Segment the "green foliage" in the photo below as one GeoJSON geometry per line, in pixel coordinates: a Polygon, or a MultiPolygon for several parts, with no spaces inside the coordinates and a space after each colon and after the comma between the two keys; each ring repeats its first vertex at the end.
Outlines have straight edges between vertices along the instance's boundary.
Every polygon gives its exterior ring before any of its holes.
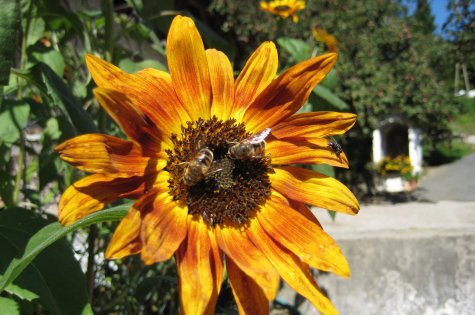
{"type": "Polygon", "coordinates": [[[15,53],[18,47],[17,43],[20,26],[20,0],[1,0],[0,5],[1,9],[0,14],[0,85],[4,85],[8,84],[10,68],[12,66],[15,53]]]}

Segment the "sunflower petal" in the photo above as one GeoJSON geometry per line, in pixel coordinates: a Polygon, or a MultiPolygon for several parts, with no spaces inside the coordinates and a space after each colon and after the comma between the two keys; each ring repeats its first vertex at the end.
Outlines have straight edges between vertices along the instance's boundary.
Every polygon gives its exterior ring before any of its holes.
{"type": "Polygon", "coordinates": [[[273,300],[277,294],[279,279],[277,272],[272,266],[265,256],[255,246],[239,229],[231,226],[223,226],[217,225],[215,229],[216,240],[219,245],[220,249],[236,263],[238,267],[242,270],[260,286],[268,300],[273,300]]]}
{"type": "Polygon", "coordinates": [[[133,207],[131,207],[116,229],[109,244],[105,254],[105,257],[109,259],[116,259],[139,253],[143,247],[140,238],[141,215],[139,211],[133,207]]]}
{"type": "Polygon", "coordinates": [[[234,92],[234,79],[232,66],[227,56],[223,53],[214,49],[207,49],[206,54],[209,68],[212,92],[211,116],[216,115],[219,119],[226,120],[233,116],[234,92]]]}
{"type": "Polygon", "coordinates": [[[66,141],[57,146],[55,150],[60,154],[60,158],[81,170],[86,172],[108,174],[117,177],[141,176],[150,171],[158,171],[162,169],[166,166],[165,153],[163,153],[163,159],[152,158],[143,156],[141,148],[132,142],[123,140],[119,138],[103,134],[84,134],[66,141]]]}
{"type": "Polygon", "coordinates": [[[292,116],[272,127],[272,135],[278,139],[293,138],[299,138],[308,139],[321,138],[345,133],[348,130],[356,123],[356,115],[351,113],[329,112],[321,112],[314,112],[297,114],[292,116]]]}
{"type": "Polygon", "coordinates": [[[326,209],[353,215],[359,212],[359,204],[356,198],[350,190],[344,185],[335,179],[313,171],[295,167],[285,166],[287,167],[274,168],[275,173],[269,175],[273,188],[285,196],[290,199],[297,200],[301,202],[326,209]]]}
{"type": "Polygon", "coordinates": [[[92,213],[102,209],[108,204],[122,197],[127,194],[137,190],[145,180],[141,177],[123,178],[118,179],[101,174],[95,174],[78,180],[65,190],[60,199],[58,209],[58,219],[61,224],[68,225],[92,213]]]}
{"type": "Polygon", "coordinates": [[[183,106],[178,99],[172,84],[170,74],[161,71],[150,69],[146,69],[141,71],[136,74],[129,74],[124,72],[115,66],[95,56],[88,54],[86,57],[87,66],[97,86],[109,89],[117,90],[126,95],[138,109],[145,113],[164,134],[179,133],[181,124],[189,120],[188,114],[184,111],[183,106]]]}
{"type": "Polygon", "coordinates": [[[257,132],[266,128],[272,127],[276,124],[292,115],[304,104],[315,85],[322,80],[331,69],[336,61],[337,55],[334,53],[329,53],[308,60],[300,63],[288,69],[264,89],[247,110],[244,115],[243,120],[246,124],[247,131],[252,132],[257,132]]]}
{"type": "Polygon", "coordinates": [[[207,60],[203,42],[201,37],[192,19],[180,16],[176,16],[173,20],[169,30],[167,41],[167,50],[168,64],[173,84],[177,88],[175,89],[178,97],[187,109],[192,120],[196,120],[200,117],[204,119],[209,118],[210,114],[211,89],[210,78],[207,60]]]}
{"type": "Polygon", "coordinates": [[[142,214],[141,238],[143,246],[141,257],[145,264],[150,264],[167,260],[174,254],[186,236],[187,230],[187,208],[177,204],[167,192],[158,195],[152,194],[146,196],[138,200],[134,205],[142,214]]]}
{"type": "Polygon", "coordinates": [[[331,272],[346,277],[350,276],[350,270],[347,262],[334,240],[318,226],[293,209],[285,205],[273,196],[266,203],[265,208],[258,212],[257,217],[259,223],[264,229],[276,242],[281,244],[299,257],[305,262],[318,269],[331,272]]]}
{"type": "Polygon", "coordinates": [[[211,249],[210,260],[210,264],[214,283],[212,295],[209,304],[208,302],[208,307],[204,313],[206,315],[211,315],[215,314],[215,308],[221,288],[223,280],[224,273],[224,269],[223,254],[219,248],[217,243],[216,238],[212,230],[208,228],[208,232],[210,240],[211,249]]]}
{"type": "Polygon", "coordinates": [[[308,267],[296,256],[288,250],[273,241],[262,228],[258,222],[254,220],[247,231],[249,237],[264,253],[278,271],[283,280],[296,291],[306,298],[324,315],[333,315],[339,314],[331,302],[322,292],[312,276],[308,267]]]}
{"type": "Polygon", "coordinates": [[[94,88],[94,94],[102,106],[113,120],[117,123],[127,136],[130,139],[147,149],[148,156],[155,152],[162,152],[160,143],[165,137],[149,119],[134,105],[126,95],[114,90],[103,88],[94,88]]]}
{"type": "Polygon", "coordinates": [[[269,314],[269,302],[261,287],[257,285],[253,278],[247,275],[239,269],[239,267],[228,256],[226,259],[226,267],[231,287],[238,307],[238,311],[240,315],[252,314],[259,315],[264,315],[269,314]]]}
{"type": "Polygon", "coordinates": [[[269,84],[274,78],[276,74],[278,66],[278,57],[277,50],[273,42],[268,41],[261,44],[247,61],[245,66],[240,73],[236,81],[235,108],[242,115],[255,99],[269,84]]]}
{"type": "Polygon", "coordinates": [[[176,260],[179,278],[179,290],[181,310],[182,314],[203,314],[208,307],[214,288],[214,282],[213,275],[210,263],[210,255],[211,245],[208,230],[208,226],[201,217],[195,218],[188,216],[188,229],[186,239],[181,244],[176,254],[176,260]]]}
{"type": "Polygon", "coordinates": [[[266,145],[266,153],[270,153],[272,160],[272,164],[277,165],[300,164],[326,164],[337,167],[348,168],[348,160],[344,152],[336,154],[328,144],[328,140],[324,138],[318,138],[311,141],[291,139],[282,140],[270,140],[266,145]]]}

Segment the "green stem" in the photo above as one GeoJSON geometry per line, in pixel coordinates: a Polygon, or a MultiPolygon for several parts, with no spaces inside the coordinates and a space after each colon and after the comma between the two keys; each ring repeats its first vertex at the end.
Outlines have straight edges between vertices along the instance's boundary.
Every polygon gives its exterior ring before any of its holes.
{"type": "Polygon", "coordinates": [[[19,153],[18,162],[17,173],[16,173],[14,189],[13,193],[12,202],[14,206],[18,206],[20,197],[20,191],[21,189],[24,170],[25,156],[25,143],[24,139],[23,132],[24,131],[20,130],[20,140],[19,153]]]}
{"type": "Polygon", "coordinates": [[[114,51],[114,45],[113,22],[113,15],[114,11],[113,4],[113,0],[103,0],[102,3],[102,10],[104,14],[105,18],[105,59],[110,62],[113,62],[114,51]]]}

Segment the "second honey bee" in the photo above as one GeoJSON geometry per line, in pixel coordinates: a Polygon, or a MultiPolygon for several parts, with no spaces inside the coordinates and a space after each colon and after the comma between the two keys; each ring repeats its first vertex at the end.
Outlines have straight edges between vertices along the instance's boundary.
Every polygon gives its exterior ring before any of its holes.
{"type": "Polygon", "coordinates": [[[237,143],[230,147],[228,151],[229,155],[238,160],[254,158],[262,157],[264,155],[265,147],[265,139],[269,134],[271,130],[270,128],[267,128],[262,131],[255,134],[237,143]]]}
{"type": "Polygon", "coordinates": [[[211,166],[214,157],[213,152],[209,149],[205,147],[200,149],[193,158],[191,161],[185,162],[187,166],[184,172],[183,178],[183,182],[188,186],[193,186],[199,183],[206,174],[211,166]]]}

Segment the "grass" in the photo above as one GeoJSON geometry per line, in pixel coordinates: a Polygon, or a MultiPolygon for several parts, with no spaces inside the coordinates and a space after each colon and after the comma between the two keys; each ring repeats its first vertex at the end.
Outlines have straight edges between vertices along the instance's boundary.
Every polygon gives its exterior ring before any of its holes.
{"type": "Polygon", "coordinates": [[[455,140],[450,142],[445,142],[439,145],[433,150],[429,148],[424,148],[424,159],[429,166],[435,166],[453,162],[475,151],[475,148],[469,144],[463,142],[459,140],[455,140]]]}
{"type": "Polygon", "coordinates": [[[475,135],[475,98],[462,97],[458,97],[456,101],[460,102],[462,108],[462,112],[450,123],[450,126],[453,131],[457,133],[475,135]]]}

